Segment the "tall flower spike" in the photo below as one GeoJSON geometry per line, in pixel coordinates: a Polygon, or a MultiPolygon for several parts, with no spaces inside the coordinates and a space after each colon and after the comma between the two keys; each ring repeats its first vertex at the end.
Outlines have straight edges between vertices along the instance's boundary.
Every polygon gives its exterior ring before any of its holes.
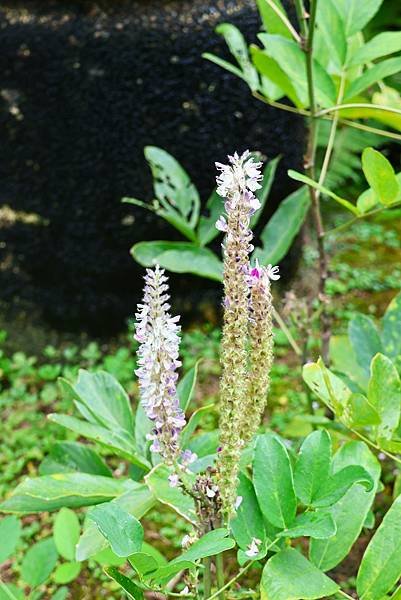
{"type": "Polygon", "coordinates": [[[154,425],[153,432],[148,436],[152,441],[151,451],[160,453],[167,464],[171,464],[178,459],[180,451],[179,444],[179,433],[185,425],[185,417],[183,412],[180,408],[176,388],[177,375],[176,370],[180,365],[179,356],[179,337],[180,327],[177,323],[180,317],[171,317],[169,312],[168,279],[164,271],[157,265],[154,270],[148,269],[145,278],[143,303],[138,305],[138,311],[136,315],[136,329],[135,338],[140,344],[137,355],[139,367],[136,371],[139,381],[141,401],[147,415],[154,425]]]}
{"type": "Polygon", "coordinates": [[[224,258],[224,319],[221,354],[222,373],[220,389],[220,450],[217,463],[217,476],[224,513],[228,515],[233,511],[236,498],[237,478],[239,459],[243,445],[241,435],[242,413],[247,397],[247,364],[248,308],[249,290],[247,278],[249,270],[249,254],[253,248],[251,242],[250,217],[261,206],[253,192],[260,187],[259,181],[263,178],[260,173],[261,163],[255,163],[248,150],[241,157],[236,153],[230,158],[228,165],[215,163],[220,173],[217,178],[217,193],[225,198],[225,217],[221,217],[216,224],[217,228],[226,232],[223,248],[224,258]]]}
{"type": "Polygon", "coordinates": [[[250,350],[250,369],[248,383],[248,392],[246,402],[243,408],[242,437],[245,443],[249,442],[258,429],[265,410],[270,383],[270,372],[273,360],[272,302],[270,279],[275,280],[279,278],[278,267],[260,267],[256,260],[256,265],[249,269],[248,283],[250,290],[250,307],[249,328],[250,350]]]}

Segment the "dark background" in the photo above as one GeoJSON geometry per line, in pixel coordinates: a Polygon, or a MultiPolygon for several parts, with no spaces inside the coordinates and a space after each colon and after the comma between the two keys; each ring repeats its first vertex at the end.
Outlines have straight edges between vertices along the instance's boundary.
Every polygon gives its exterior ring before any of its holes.
{"type": "MultiPolygon", "coordinates": [[[[142,152],[146,144],[159,145],[174,155],[184,166],[199,189],[204,202],[214,185],[214,160],[224,161],[227,153],[248,148],[260,150],[270,158],[282,152],[283,156],[268,212],[292,189],[285,170],[300,167],[303,148],[303,127],[300,119],[267,107],[252,98],[246,84],[200,57],[204,50],[227,56],[224,42],[213,30],[219,22],[228,21],[238,25],[249,41],[254,41],[261,24],[253,0],[182,1],[140,0],[107,3],[26,0],[1,4],[0,103],[0,206],[0,295],[4,306],[35,307],[52,324],[65,329],[78,328],[101,334],[117,330],[134,310],[142,285],[143,269],[130,258],[129,249],[138,240],[174,239],[175,231],[149,212],[119,203],[124,195],[152,198],[151,177],[142,152]]],[[[188,276],[173,277],[175,297],[185,299],[184,312],[201,298],[214,293],[214,283],[188,276]]]]}

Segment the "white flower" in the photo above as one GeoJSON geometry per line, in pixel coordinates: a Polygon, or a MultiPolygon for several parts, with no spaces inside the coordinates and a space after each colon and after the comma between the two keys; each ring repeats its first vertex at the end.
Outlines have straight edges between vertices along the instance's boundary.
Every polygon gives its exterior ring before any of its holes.
{"type": "Polygon", "coordinates": [[[259,553],[259,546],[260,546],[262,542],[261,540],[256,538],[252,538],[252,540],[248,547],[247,551],[245,553],[248,557],[252,558],[258,555],[259,553]]]}
{"type": "Polygon", "coordinates": [[[269,278],[270,279],[274,281],[280,279],[279,271],[279,267],[277,266],[272,266],[270,263],[266,268],[267,275],[269,278]]]}
{"type": "Polygon", "coordinates": [[[234,506],[235,506],[235,510],[237,510],[240,506],[242,504],[243,498],[242,496],[237,496],[234,506]]]}
{"type": "Polygon", "coordinates": [[[189,592],[189,587],[186,585],[180,593],[180,595],[187,595],[189,592]]]}
{"type": "Polygon", "coordinates": [[[227,223],[225,218],[223,217],[225,216],[220,216],[218,220],[216,221],[215,226],[219,231],[226,232],[227,230],[227,223]]]}

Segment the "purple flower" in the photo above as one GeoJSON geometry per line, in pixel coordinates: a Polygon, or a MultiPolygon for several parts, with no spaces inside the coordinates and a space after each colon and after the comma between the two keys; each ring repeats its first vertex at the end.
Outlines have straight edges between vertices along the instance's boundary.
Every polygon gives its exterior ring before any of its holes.
{"type": "Polygon", "coordinates": [[[137,353],[139,367],[136,371],[139,382],[141,402],[149,419],[153,421],[154,427],[148,438],[152,440],[151,451],[160,453],[168,464],[172,464],[179,456],[180,452],[179,443],[179,435],[186,423],[184,414],[180,407],[176,389],[177,376],[176,369],[182,364],[179,360],[179,337],[180,327],[177,323],[180,317],[172,317],[169,312],[167,278],[164,271],[157,265],[154,270],[148,269],[145,278],[145,283],[143,303],[138,305],[138,311],[136,315],[136,328],[135,339],[141,343],[137,353]]]}

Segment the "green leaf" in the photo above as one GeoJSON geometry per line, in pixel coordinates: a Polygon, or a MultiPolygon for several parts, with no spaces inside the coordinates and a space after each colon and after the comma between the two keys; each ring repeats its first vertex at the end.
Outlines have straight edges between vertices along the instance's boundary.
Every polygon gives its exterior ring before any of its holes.
{"type": "Polygon", "coordinates": [[[170,486],[168,479],[170,472],[169,468],[166,465],[160,464],[153,468],[151,472],[145,476],[145,480],[150,489],[158,501],[171,507],[183,517],[191,522],[196,522],[196,514],[193,500],[182,492],[179,488],[170,486]]]}
{"type": "MultiPolygon", "coordinates": [[[[133,516],[140,520],[155,504],[156,500],[146,484],[132,482],[133,486],[131,490],[111,501],[112,504],[116,504],[133,516]]],[[[81,561],[85,560],[90,557],[97,554],[107,547],[107,541],[100,532],[94,522],[87,518],[84,527],[84,531],[77,546],[76,556],[76,560],[81,561]]]]}
{"type": "Polygon", "coordinates": [[[374,482],[374,487],[369,493],[360,485],[353,485],[344,496],[330,508],[326,509],[333,517],[337,527],[337,532],[335,536],[326,540],[311,540],[310,549],[310,558],[315,565],[325,571],[332,569],[342,561],[348,554],[354,542],[359,536],[373,502],[380,476],[380,464],[365,443],[352,441],[341,447],[334,457],[333,462],[334,474],[351,465],[359,465],[368,471],[374,482]]]}
{"type": "Polygon", "coordinates": [[[48,475],[56,473],[77,471],[95,475],[112,476],[110,469],[105,464],[99,456],[90,446],[74,442],[56,442],[51,448],[48,456],[44,459],[40,465],[39,470],[40,475],[48,475]]]}
{"type": "Polygon", "coordinates": [[[330,370],[326,368],[321,359],[316,363],[308,363],[303,366],[303,379],[308,386],[330,409],[334,411],[339,418],[341,418],[348,403],[351,391],[342,379],[333,374],[330,370]]]}
{"type": "Polygon", "coordinates": [[[152,556],[144,552],[138,552],[132,554],[128,559],[131,565],[134,569],[140,578],[143,579],[147,574],[151,573],[156,570],[161,564],[152,556]]]}
{"type": "MultiPolygon", "coordinates": [[[[364,174],[370,186],[382,204],[386,206],[391,204],[398,196],[400,188],[391,163],[379,152],[371,148],[367,148],[363,151],[362,158],[362,166],[364,174]]],[[[401,67],[401,59],[400,61],[400,69],[401,67]]]]}
{"type": "Polygon", "coordinates": [[[210,413],[214,405],[210,403],[209,405],[198,408],[191,416],[188,422],[184,428],[181,433],[181,444],[182,448],[186,448],[190,442],[193,434],[201,422],[204,415],[210,413]]]}
{"type": "Polygon", "coordinates": [[[371,39],[353,53],[348,63],[348,67],[352,66],[365,64],[382,57],[393,53],[401,51],[401,32],[397,31],[381,32],[371,39]]]}
{"type": "Polygon", "coordinates": [[[335,63],[337,67],[341,67],[345,61],[347,50],[347,41],[345,33],[344,24],[333,0],[324,0],[324,2],[317,2],[317,24],[324,37],[325,44],[327,45],[331,58],[335,63]]]}
{"type": "Polygon", "coordinates": [[[146,576],[147,582],[155,585],[164,585],[168,583],[176,574],[182,571],[196,567],[196,564],[192,562],[186,561],[180,559],[176,562],[172,561],[166,565],[158,567],[156,571],[153,571],[146,576]]]}
{"type": "Polygon", "coordinates": [[[313,506],[317,508],[326,507],[333,505],[341,498],[345,495],[348,490],[355,484],[363,485],[368,492],[373,489],[374,483],[372,478],[365,468],[357,465],[349,465],[335,473],[330,477],[325,486],[320,489],[318,494],[313,501],[313,506]]]}
{"type": "Polygon", "coordinates": [[[22,483],[17,486],[12,495],[0,505],[0,510],[4,512],[29,513],[58,510],[63,507],[76,508],[106,502],[120,495],[134,487],[134,482],[127,480],[115,480],[108,477],[96,476],[83,473],[62,473],[30,479],[26,478],[22,483]]]}
{"type": "Polygon", "coordinates": [[[202,536],[201,538],[191,545],[189,549],[184,552],[178,557],[169,563],[173,564],[184,561],[194,562],[203,558],[219,554],[234,547],[235,543],[233,539],[228,536],[228,530],[224,528],[220,528],[211,531],[202,536]]]}
{"type": "Polygon", "coordinates": [[[263,170],[263,178],[261,184],[262,187],[255,192],[255,194],[260,202],[260,207],[251,218],[250,224],[253,230],[261,218],[264,208],[268,199],[269,195],[275,176],[277,169],[278,164],[281,158],[280,155],[267,162],[263,170]]]}
{"type": "Polygon", "coordinates": [[[363,427],[371,425],[376,425],[380,424],[380,417],[377,411],[363,394],[357,393],[352,393],[348,400],[346,408],[347,414],[347,422],[350,427],[363,427]]]}
{"type": "Polygon", "coordinates": [[[369,374],[371,361],[375,354],[382,351],[382,345],[378,331],[372,319],[362,314],[358,314],[350,321],[348,329],[349,336],[358,364],[363,368],[365,372],[369,374]]]}
{"type": "Polygon", "coordinates": [[[296,550],[292,548],[288,548],[276,554],[268,560],[263,570],[261,586],[267,600],[307,600],[320,598],[333,595],[338,591],[339,587],[336,583],[325,575],[296,550]]]}
{"type": "Polygon", "coordinates": [[[357,581],[357,589],[359,597],[364,600],[379,600],[392,589],[401,576],[401,547],[400,543],[401,529],[401,497],[399,496],[394,502],[386,514],[383,520],[370,542],[365,552],[358,572],[357,581]]]}
{"type": "Polygon", "coordinates": [[[124,389],[114,377],[105,371],[99,371],[93,373],[80,369],[77,381],[73,384],[64,379],[61,381],[63,388],[69,390],[73,398],[78,409],[86,420],[94,424],[98,424],[112,431],[121,432],[129,438],[134,439],[134,431],[133,416],[129,398],[124,389]]]}
{"type": "Polygon", "coordinates": [[[145,469],[149,468],[149,464],[146,459],[140,456],[136,453],[135,440],[131,439],[131,436],[127,436],[124,432],[119,432],[111,431],[105,427],[88,422],[69,415],[53,414],[48,415],[49,420],[69,429],[80,435],[96,442],[103,447],[109,450],[115,454],[145,469]]]}
{"type": "MultiPolygon", "coordinates": [[[[271,34],[278,34],[286,38],[291,38],[291,34],[286,26],[275,11],[271,7],[266,0],[256,0],[257,5],[259,10],[263,25],[264,29],[271,34]]],[[[274,3],[283,15],[287,16],[282,4],[280,0],[273,0],[274,3]]]]}
{"type": "Polygon", "coordinates": [[[16,516],[8,516],[1,519],[0,524],[0,538],[1,542],[0,549],[0,564],[2,564],[6,559],[12,555],[16,548],[21,536],[22,531],[21,528],[21,524],[19,520],[16,516]]]}
{"type": "Polygon", "coordinates": [[[138,520],[116,503],[109,502],[93,508],[88,514],[88,518],[94,521],[102,534],[110,544],[113,551],[117,556],[126,557],[141,550],[144,534],[142,526],[138,520]]]}
{"type": "Polygon", "coordinates": [[[378,413],[380,417],[381,421],[376,430],[377,437],[386,440],[390,440],[397,426],[400,419],[401,397],[401,382],[397,371],[394,365],[389,358],[379,353],[373,359],[371,365],[371,377],[368,388],[368,400],[378,413]]]}
{"type": "Polygon", "coordinates": [[[131,253],[135,260],[143,266],[152,267],[158,264],[162,267],[170,271],[180,273],[192,273],[196,275],[218,281],[222,280],[222,263],[216,255],[209,248],[204,248],[185,242],[151,241],[153,242],[140,242],[131,248],[131,253]]]}
{"type": "Polygon", "coordinates": [[[146,146],[144,151],[145,157],[149,164],[152,171],[154,191],[156,197],[167,211],[171,208],[179,213],[183,217],[192,221],[192,227],[196,225],[199,213],[200,201],[198,192],[186,172],[174,157],[164,150],[155,146],[146,146]]]}
{"type": "Polygon", "coordinates": [[[300,449],[294,472],[294,481],[296,494],[303,504],[307,505],[311,505],[315,497],[319,496],[320,488],[324,489],[329,477],[331,461],[331,440],[327,430],[313,431],[304,441],[300,449]]]}
{"type": "Polygon", "coordinates": [[[325,539],[331,537],[336,534],[337,528],[333,518],[328,512],[319,511],[317,512],[306,512],[297,516],[292,526],[284,530],[277,535],[277,537],[285,537],[294,538],[306,536],[318,539],[325,539]]]}
{"type": "Polygon", "coordinates": [[[362,30],[368,22],[369,22],[379,9],[383,0],[367,0],[362,3],[358,0],[336,0],[336,5],[337,9],[341,15],[344,22],[347,37],[348,37],[362,30]]]}
{"type": "Polygon", "coordinates": [[[264,248],[256,248],[254,255],[263,265],[272,264],[277,264],[287,253],[295,237],[298,233],[304,221],[310,206],[310,200],[307,188],[302,187],[291,194],[285,199],[281,203],[261,233],[260,238],[264,248]]]}
{"type": "Polygon", "coordinates": [[[394,297],[388,306],[386,311],[382,320],[382,340],[384,351],[384,353],[394,360],[397,366],[401,367],[401,292],[398,295],[394,297]]]}
{"type": "Polygon", "coordinates": [[[391,58],[375,64],[374,66],[364,71],[363,74],[352,82],[347,89],[344,97],[344,101],[348,101],[354,97],[359,95],[365,90],[374,84],[383,79],[397,73],[401,70],[401,57],[397,57],[395,58],[391,58]]]}
{"type": "Polygon", "coordinates": [[[181,408],[185,413],[188,408],[190,404],[195,388],[197,379],[198,371],[200,361],[197,361],[195,365],[190,369],[185,374],[180,380],[177,386],[177,392],[179,399],[181,408]]]}
{"type": "MultiPolygon", "coordinates": [[[[258,35],[265,48],[268,55],[276,61],[289,78],[296,91],[297,95],[304,106],[309,106],[309,98],[306,74],[305,55],[299,46],[295,41],[285,38],[279,35],[273,35],[262,33],[258,35]]],[[[330,76],[315,59],[313,66],[314,72],[315,92],[318,103],[325,107],[331,106],[335,101],[336,92],[334,83],[330,76]]]]}
{"type": "Polygon", "coordinates": [[[270,57],[267,51],[262,49],[255,45],[251,45],[250,50],[253,63],[262,77],[262,85],[264,80],[268,80],[270,82],[280,90],[279,94],[272,94],[270,90],[263,86],[263,91],[266,96],[273,99],[280,98],[284,95],[288,97],[293,102],[296,107],[300,108],[304,106],[299,98],[295,89],[289,77],[286,73],[272,57],[270,57]]]}
{"type": "Polygon", "coordinates": [[[315,181],[303,174],[293,170],[288,170],[288,176],[293,179],[308,185],[309,186],[320,191],[322,193],[330,197],[358,217],[359,212],[356,206],[347,200],[339,196],[324,186],[315,181]]]}
{"type": "MultiPolygon", "coordinates": [[[[113,552],[109,546],[107,546],[102,550],[91,556],[91,557],[95,562],[104,567],[109,567],[111,566],[116,567],[120,567],[126,563],[126,558],[119,557],[113,552]]],[[[105,539],[96,528],[95,530],[99,535],[104,542],[105,539]]],[[[96,527],[93,522],[91,523],[96,527]]]]}
{"type": "Polygon", "coordinates": [[[243,78],[248,84],[251,90],[254,91],[259,87],[259,79],[256,71],[249,58],[248,47],[243,35],[238,28],[231,24],[227,23],[221,23],[216,28],[216,32],[223,36],[231,53],[236,60],[241,70],[243,78]]]}
{"type": "Polygon", "coordinates": [[[32,588],[39,586],[46,581],[52,572],[57,562],[58,554],[53,539],[48,538],[38,542],[29,548],[23,559],[21,567],[21,576],[25,583],[29,585],[32,588]]]}
{"type": "Polygon", "coordinates": [[[217,193],[215,189],[210,196],[206,204],[206,208],[209,216],[201,215],[199,222],[198,233],[198,238],[200,246],[204,246],[211,242],[219,233],[215,225],[223,210],[223,200],[217,193]]]}
{"type": "Polygon", "coordinates": [[[253,481],[256,494],[263,515],[270,523],[280,528],[285,528],[291,525],[295,519],[297,503],[294,488],[293,476],[289,457],[285,446],[278,438],[271,434],[264,434],[257,437],[253,463],[253,481]]]}
{"type": "Polygon", "coordinates": [[[118,583],[126,593],[129,598],[133,600],[144,600],[144,594],[140,587],[138,586],[126,576],[120,573],[116,567],[110,567],[105,569],[105,573],[112,579],[118,583]]]}
{"type": "Polygon", "coordinates": [[[0,579],[0,600],[24,600],[25,596],[24,592],[13,584],[4,584],[0,579]]]}
{"type": "Polygon", "coordinates": [[[263,518],[257,499],[252,482],[242,473],[239,474],[239,485],[237,491],[238,496],[242,498],[241,503],[238,508],[235,516],[230,523],[230,527],[233,535],[238,545],[241,549],[245,550],[254,538],[261,540],[263,547],[266,542],[266,533],[263,518]]]}
{"type": "Polygon", "coordinates": [[[70,508],[62,508],[57,515],[54,522],[53,537],[58,553],[64,558],[69,561],[73,561],[75,557],[75,549],[79,539],[80,533],[80,524],[77,516],[70,508]]]}
{"type": "Polygon", "coordinates": [[[343,373],[352,381],[356,383],[360,389],[366,390],[370,373],[366,373],[357,363],[355,353],[350,342],[348,335],[336,335],[331,337],[330,344],[330,360],[333,368],[336,372],[343,373]]]}
{"type": "Polygon", "coordinates": [[[53,578],[56,584],[65,584],[69,583],[78,577],[81,570],[81,564],[77,562],[66,562],[58,565],[54,573],[53,578]]]}

